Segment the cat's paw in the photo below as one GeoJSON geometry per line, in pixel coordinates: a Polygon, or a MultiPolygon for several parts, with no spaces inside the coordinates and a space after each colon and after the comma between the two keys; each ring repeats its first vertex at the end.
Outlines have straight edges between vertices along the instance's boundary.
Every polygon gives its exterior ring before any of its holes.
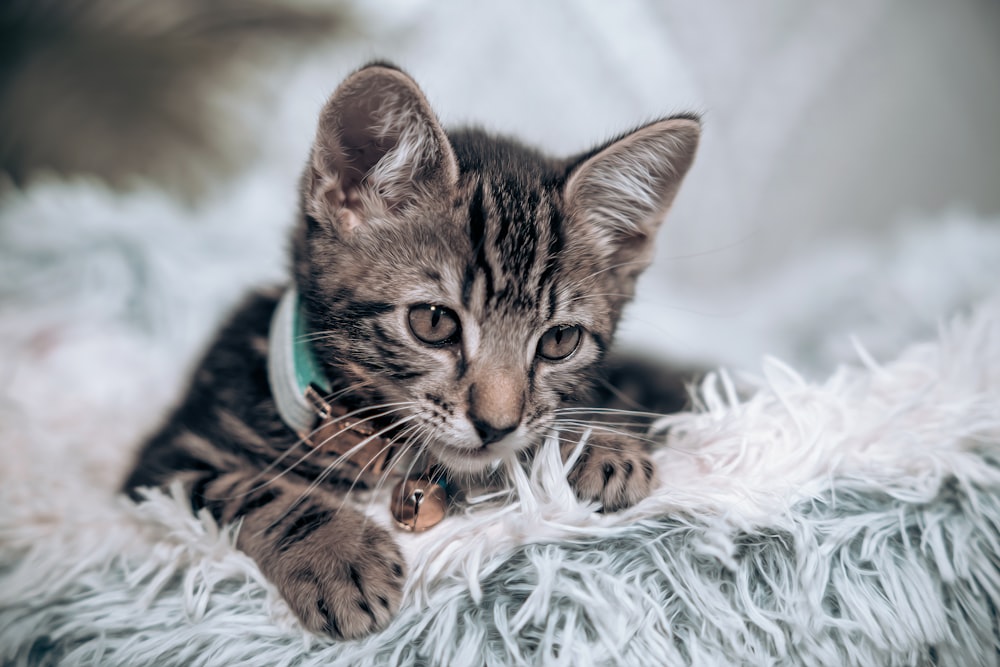
{"type": "Polygon", "coordinates": [[[405,570],[405,564],[397,544],[387,531],[367,520],[344,513],[338,519],[313,532],[308,539],[296,543],[272,558],[272,577],[286,601],[307,629],[336,638],[350,639],[364,636],[384,627],[394,615],[401,601],[405,570]]]}
{"type": "Polygon", "coordinates": [[[595,500],[601,503],[604,512],[614,512],[632,506],[648,496],[653,486],[656,474],[654,463],[638,442],[625,436],[593,434],[567,478],[582,500],[595,500]]]}

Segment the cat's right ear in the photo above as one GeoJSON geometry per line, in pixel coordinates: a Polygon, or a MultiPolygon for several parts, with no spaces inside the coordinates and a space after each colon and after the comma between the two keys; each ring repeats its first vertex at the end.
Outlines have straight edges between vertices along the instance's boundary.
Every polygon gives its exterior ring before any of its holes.
{"type": "Polygon", "coordinates": [[[316,139],[304,182],[305,211],[313,218],[331,223],[339,231],[350,232],[372,219],[384,217],[407,207],[423,196],[433,196],[454,185],[458,176],[457,163],[449,141],[421,91],[409,76],[391,66],[378,64],[364,67],[351,75],[337,88],[322,110],[316,139]]]}
{"type": "Polygon", "coordinates": [[[671,205],[684,177],[693,161],[700,137],[700,122],[696,117],[683,115],[652,122],[611,142],[572,164],[564,192],[573,237],[590,244],[629,273],[638,273],[650,259],[656,232],[671,205]]]}

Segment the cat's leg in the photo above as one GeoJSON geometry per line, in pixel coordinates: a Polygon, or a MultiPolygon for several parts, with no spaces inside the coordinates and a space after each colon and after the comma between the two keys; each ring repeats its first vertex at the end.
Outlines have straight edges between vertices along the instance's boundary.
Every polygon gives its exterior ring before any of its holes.
{"type": "MultiPolygon", "coordinates": [[[[648,496],[657,478],[655,465],[640,440],[625,435],[601,433],[595,430],[586,442],[567,478],[580,499],[599,501],[604,512],[618,511],[634,505],[648,496]]],[[[569,458],[578,442],[563,442],[562,449],[564,459],[569,458]]]]}
{"type": "MultiPolygon", "coordinates": [[[[605,511],[615,511],[629,507],[647,497],[656,483],[656,467],[648,453],[648,441],[643,435],[658,415],[672,414],[690,407],[689,386],[695,384],[704,371],[691,368],[680,368],[658,359],[644,355],[613,353],[602,363],[595,388],[589,394],[570,407],[580,408],[582,403],[598,408],[592,413],[577,413],[576,418],[594,429],[568,478],[581,499],[599,501],[605,511]]],[[[566,439],[562,448],[564,461],[576,446],[577,440],[566,439]]],[[[582,427],[580,421],[572,426],[577,430],[582,427]]]]}
{"type": "Polygon", "coordinates": [[[359,512],[342,503],[343,496],[315,489],[308,491],[308,485],[283,478],[264,483],[250,471],[217,475],[207,474],[192,480],[191,493],[194,507],[205,506],[221,524],[242,520],[236,545],[255,560],[266,577],[275,584],[290,607],[309,630],[339,638],[356,638],[370,633],[386,625],[399,606],[406,567],[398,546],[389,533],[359,512]]]}

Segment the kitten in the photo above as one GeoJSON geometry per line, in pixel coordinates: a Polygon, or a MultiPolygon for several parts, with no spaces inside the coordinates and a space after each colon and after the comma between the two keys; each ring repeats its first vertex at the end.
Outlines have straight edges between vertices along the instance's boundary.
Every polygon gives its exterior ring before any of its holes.
{"type": "MultiPolygon", "coordinates": [[[[372,64],[352,74],[339,86],[321,112],[316,140],[302,180],[300,220],[293,235],[294,286],[311,349],[330,396],[372,422],[403,447],[418,447],[453,476],[477,474],[499,459],[527,452],[561,424],[565,449],[578,422],[558,420],[558,408],[580,403],[593,383],[637,277],[651,257],[654,235],[693,159],[701,131],[697,118],[685,115],[658,120],[570,160],[549,158],[516,142],[475,130],[443,131],[417,85],[403,72],[387,64],[372,64]]],[[[195,508],[206,507],[220,523],[242,521],[237,544],[256,561],[308,629],[344,638],[359,637],[386,625],[400,602],[405,566],[393,536],[341,501],[352,484],[372,480],[344,462],[303,446],[301,436],[283,420],[268,378],[269,329],[280,294],[264,292],[251,296],[226,325],[194,375],[187,397],[141,452],[126,489],[184,481],[195,508]]],[[[597,500],[607,512],[630,506],[648,494],[656,472],[639,439],[597,429],[569,476],[580,498],[597,500]]]]}

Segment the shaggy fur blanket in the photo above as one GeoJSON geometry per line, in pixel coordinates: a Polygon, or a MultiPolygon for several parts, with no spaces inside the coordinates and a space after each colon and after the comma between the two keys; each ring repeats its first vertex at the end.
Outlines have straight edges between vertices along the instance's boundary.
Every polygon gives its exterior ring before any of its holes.
{"type": "MultiPolygon", "coordinates": [[[[756,379],[719,370],[694,389],[695,409],[664,418],[654,428],[661,482],[651,497],[626,513],[605,516],[574,499],[554,442],[548,442],[530,470],[511,469],[511,489],[471,499],[465,510],[423,535],[400,535],[412,567],[403,609],[387,630],[363,640],[336,644],[306,634],[252,562],[233,547],[234,529],[221,529],[172,493],[151,492],[145,502],[135,506],[114,492],[134,447],[178,392],[186,369],[176,364],[207,337],[212,320],[200,317],[273,268],[248,267],[247,257],[275,257],[272,238],[229,233],[216,245],[210,223],[188,232],[147,209],[141,242],[126,224],[130,210],[112,211],[85,192],[46,192],[35,201],[15,202],[7,214],[36,222],[29,235],[1,225],[5,291],[0,328],[4,392],[0,410],[0,663],[12,665],[353,665],[404,664],[986,665],[1000,662],[1000,303],[985,297],[972,312],[950,318],[932,341],[909,343],[892,358],[878,363],[859,343],[855,357],[820,381],[769,357],[756,379]],[[215,262],[204,283],[216,289],[191,290],[198,279],[183,263],[158,266],[150,249],[169,236],[177,249],[190,232],[215,262]],[[100,300],[84,299],[77,283],[93,273],[68,269],[95,257],[100,300]],[[69,297],[58,303],[33,298],[61,286],[69,297]],[[48,202],[72,208],[74,225],[56,224],[65,217],[48,202]],[[119,219],[113,229],[86,221],[119,219]]],[[[374,520],[383,521],[384,497],[369,502],[374,520]]]]}

